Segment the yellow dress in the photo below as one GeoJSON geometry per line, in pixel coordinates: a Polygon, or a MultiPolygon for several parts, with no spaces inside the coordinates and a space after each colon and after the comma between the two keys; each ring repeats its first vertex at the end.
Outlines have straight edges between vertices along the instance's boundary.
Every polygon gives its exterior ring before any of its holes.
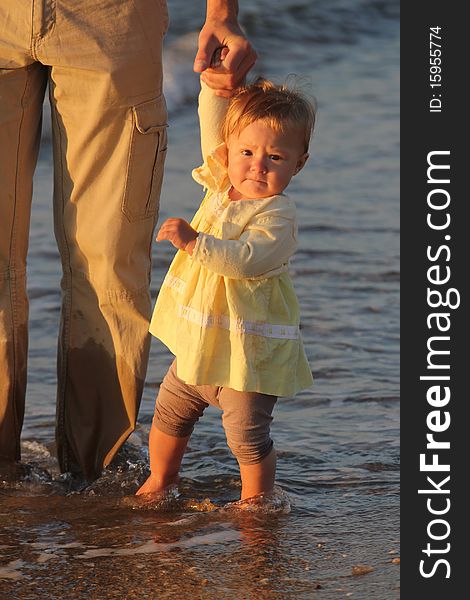
{"type": "Polygon", "coordinates": [[[231,201],[228,195],[230,184],[226,172],[224,143],[220,144],[220,121],[226,106],[226,100],[213,95],[203,84],[199,100],[202,147],[205,158],[203,166],[193,171],[193,177],[207,189],[207,193],[191,224],[199,233],[193,255],[178,250],[165,278],[158,296],[149,330],[164,343],[177,358],[177,375],[190,385],[213,385],[280,396],[289,396],[312,385],[313,381],[300,336],[298,303],[288,272],[288,261],[296,249],[297,226],[295,205],[289,197],[283,194],[260,199],[231,201]]]}

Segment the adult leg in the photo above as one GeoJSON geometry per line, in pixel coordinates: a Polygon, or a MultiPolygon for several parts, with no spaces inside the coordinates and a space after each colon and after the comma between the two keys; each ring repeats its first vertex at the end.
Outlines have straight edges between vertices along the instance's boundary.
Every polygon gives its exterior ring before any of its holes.
{"type": "Polygon", "coordinates": [[[56,440],[61,470],[81,470],[89,480],[97,478],[135,427],[146,371],[150,341],[148,327],[151,309],[149,290],[152,238],[157,215],[166,145],[166,110],[162,92],[161,47],[167,19],[163,1],[133,0],[100,3],[57,0],[49,17],[55,21],[36,48],[37,55],[44,64],[50,65],[50,93],[52,109],[55,171],[54,192],[55,231],[63,265],[61,327],[59,344],[56,440]]]}
{"type": "MultiPolygon", "coordinates": [[[[20,435],[23,422],[26,386],[28,335],[28,301],[26,291],[26,260],[28,244],[33,174],[37,159],[40,137],[42,106],[47,78],[47,70],[37,62],[20,67],[14,66],[21,57],[9,61],[3,54],[5,47],[0,44],[0,348],[0,459],[20,460],[20,435]]],[[[0,18],[0,36],[4,27],[0,18]]]]}
{"type": "Polygon", "coordinates": [[[274,485],[276,465],[276,455],[270,435],[270,424],[272,420],[272,414],[277,398],[269,395],[250,392],[241,392],[226,388],[221,388],[218,399],[220,407],[223,411],[223,424],[226,434],[228,444],[239,464],[242,483],[241,499],[243,500],[272,490],[274,485]]]}

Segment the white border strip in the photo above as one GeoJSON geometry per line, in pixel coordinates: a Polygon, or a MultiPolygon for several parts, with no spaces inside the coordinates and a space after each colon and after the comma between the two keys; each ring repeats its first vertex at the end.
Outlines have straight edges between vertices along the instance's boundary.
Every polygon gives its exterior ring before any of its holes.
{"type": "Polygon", "coordinates": [[[299,326],[277,325],[266,323],[258,323],[231,318],[225,315],[209,315],[198,311],[188,306],[179,305],[179,316],[204,328],[216,327],[243,334],[250,334],[257,335],[269,338],[273,338],[297,340],[299,337],[299,326]]]}
{"type": "Polygon", "coordinates": [[[169,274],[167,274],[163,282],[163,286],[167,286],[171,288],[178,293],[182,293],[186,284],[187,283],[183,280],[179,278],[169,274]]]}

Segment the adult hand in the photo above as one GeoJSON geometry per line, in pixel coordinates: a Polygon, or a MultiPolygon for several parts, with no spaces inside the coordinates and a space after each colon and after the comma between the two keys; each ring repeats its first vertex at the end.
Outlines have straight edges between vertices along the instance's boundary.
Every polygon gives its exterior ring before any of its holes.
{"type": "Polygon", "coordinates": [[[156,239],[157,242],[164,240],[170,241],[176,248],[188,251],[191,255],[194,248],[196,239],[198,235],[197,231],[193,229],[189,223],[183,219],[179,218],[169,218],[163,223],[158,232],[156,239]]]}
{"type": "Polygon", "coordinates": [[[242,83],[247,73],[255,63],[257,54],[243,33],[236,19],[222,19],[208,18],[205,23],[199,35],[199,47],[194,63],[194,71],[203,73],[202,78],[208,86],[215,90],[216,95],[230,97],[235,89],[242,83]],[[215,51],[222,48],[220,64],[211,64],[215,51]]]}

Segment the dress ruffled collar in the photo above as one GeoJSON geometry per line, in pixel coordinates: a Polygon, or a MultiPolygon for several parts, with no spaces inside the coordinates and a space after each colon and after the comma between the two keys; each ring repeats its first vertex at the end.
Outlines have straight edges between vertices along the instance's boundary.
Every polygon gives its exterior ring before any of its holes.
{"type": "Polygon", "coordinates": [[[192,171],[192,176],[194,180],[205,188],[213,192],[224,192],[231,186],[227,171],[227,148],[225,143],[221,143],[207,156],[203,165],[197,168],[192,171]]]}

